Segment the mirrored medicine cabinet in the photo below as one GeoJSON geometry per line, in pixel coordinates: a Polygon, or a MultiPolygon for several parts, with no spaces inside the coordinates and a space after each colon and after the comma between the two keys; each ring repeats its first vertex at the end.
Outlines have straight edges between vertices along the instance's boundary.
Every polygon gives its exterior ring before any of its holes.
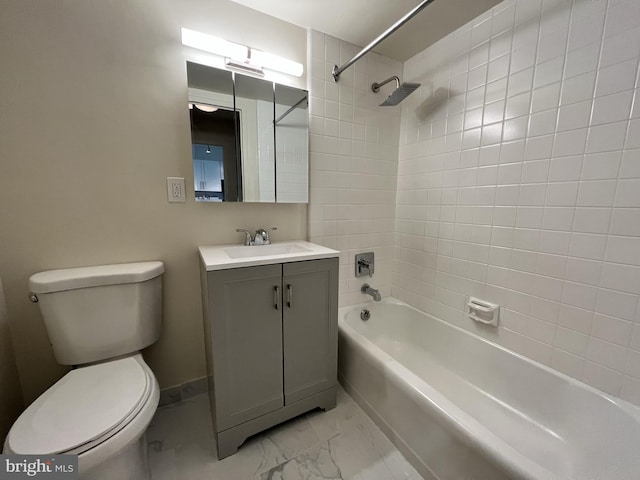
{"type": "Polygon", "coordinates": [[[233,202],[308,203],[308,91],[233,72],[187,61],[195,200],[201,202],[233,202]]]}

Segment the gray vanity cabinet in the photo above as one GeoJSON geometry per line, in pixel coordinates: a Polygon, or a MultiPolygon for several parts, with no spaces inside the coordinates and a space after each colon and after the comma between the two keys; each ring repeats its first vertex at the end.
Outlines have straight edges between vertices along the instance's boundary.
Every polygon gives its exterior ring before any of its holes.
{"type": "Polygon", "coordinates": [[[283,390],[281,312],[274,308],[274,296],[281,281],[281,264],[226,270],[210,274],[210,291],[214,308],[214,321],[211,339],[214,354],[213,373],[216,389],[216,427],[223,430],[277,409],[283,406],[283,390]]]}
{"type": "Polygon", "coordinates": [[[283,308],[284,397],[286,404],[291,404],[313,394],[336,386],[337,354],[337,259],[327,259],[283,264],[283,291],[284,295],[283,308]],[[335,281],[336,287],[331,286],[335,281]]]}
{"type": "Polygon", "coordinates": [[[337,312],[338,258],[323,259],[211,271],[202,270],[205,319],[205,340],[211,409],[219,459],[234,453],[247,437],[317,407],[327,410],[335,406],[337,381],[337,312]]]}

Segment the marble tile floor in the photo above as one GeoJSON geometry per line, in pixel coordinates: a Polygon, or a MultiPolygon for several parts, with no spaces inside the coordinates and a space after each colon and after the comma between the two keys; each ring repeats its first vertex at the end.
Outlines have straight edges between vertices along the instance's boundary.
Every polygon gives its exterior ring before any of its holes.
{"type": "Polygon", "coordinates": [[[339,388],[337,407],[329,411],[315,410],[247,439],[237,453],[220,461],[216,459],[207,395],[203,394],[159,408],[147,432],[149,458],[153,480],[327,480],[417,480],[422,478],[372,421],[344,390],[339,388]]]}

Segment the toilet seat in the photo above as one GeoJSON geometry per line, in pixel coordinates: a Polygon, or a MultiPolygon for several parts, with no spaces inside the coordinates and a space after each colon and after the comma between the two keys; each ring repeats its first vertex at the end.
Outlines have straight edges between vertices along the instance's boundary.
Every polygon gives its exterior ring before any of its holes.
{"type": "Polygon", "coordinates": [[[24,411],[13,426],[7,438],[7,445],[12,452],[22,454],[80,454],[109,439],[133,420],[148,400],[152,389],[153,380],[138,359],[138,355],[72,370],[44,393],[24,411]]]}

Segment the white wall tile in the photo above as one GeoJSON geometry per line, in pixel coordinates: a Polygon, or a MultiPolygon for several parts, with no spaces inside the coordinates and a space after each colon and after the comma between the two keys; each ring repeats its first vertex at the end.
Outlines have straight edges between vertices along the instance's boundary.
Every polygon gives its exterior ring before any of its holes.
{"type": "Polygon", "coordinates": [[[565,182],[579,179],[581,174],[583,160],[583,156],[578,155],[578,156],[557,157],[551,159],[548,180],[551,182],[565,182]]]}
{"type": "Polygon", "coordinates": [[[597,288],[583,284],[568,281],[564,283],[561,302],[567,305],[589,310],[591,310],[595,307],[596,301],[597,288]]]}
{"type": "MultiPolygon", "coordinates": [[[[626,139],[625,148],[630,149],[635,149],[640,148],[640,119],[634,119],[629,122],[629,126],[626,139]]],[[[638,98],[636,94],[636,102],[638,98]]]]}
{"type": "Polygon", "coordinates": [[[631,335],[633,324],[632,322],[600,314],[595,314],[593,319],[592,336],[602,340],[622,346],[627,346],[631,335]]]}
{"type": "Polygon", "coordinates": [[[605,260],[610,262],[623,263],[634,265],[640,265],[640,237],[609,236],[605,256],[605,260]]]}
{"type": "Polygon", "coordinates": [[[589,336],[579,332],[562,327],[558,327],[557,330],[555,340],[555,345],[559,348],[565,351],[582,357],[586,356],[589,340],[589,336]]]}
{"type": "Polygon", "coordinates": [[[590,72],[595,70],[597,66],[599,49],[597,44],[590,44],[570,52],[566,55],[565,74],[565,78],[569,78],[590,72]]]}
{"type": "Polygon", "coordinates": [[[612,213],[610,233],[613,235],[619,235],[640,236],[640,209],[630,208],[614,208],[612,213]]]}
{"type": "Polygon", "coordinates": [[[596,71],[594,70],[572,78],[566,79],[563,83],[561,98],[561,105],[566,105],[582,101],[591,101],[593,97],[596,78],[596,71]]]}
{"type": "Polygon", "coordinates": [[[607,246],[607,235],[598,235],[578,233],[573,233],[571,236],[571,243],[569,252],[571,256],[596,260],[603,260],[605,253],[605,249],[607,246]]]}
{"type": "Polygon", "coordinates": [[[580,207],[575,209],[575,213],[573,228],[573,232],[587,233],[606,234],[609,230],[612,209],[608,208],[588,207],[580,207]]]}
{"type": "Polygon", "coordinates": [[[626,120],[629,118],[630,114],[633,97],[633,90],[629,90],[624,92],[599,97],[594,100],[593,105],[593,114],[591,120],[591,125],[598,125],[626,120]]]}
{"type": "Polygon", "coordinates": [[[563,106],[559,109],[557,129],[559,131],[573,130],[587,127],[590,122],[592,103],[590,100],[574,103],[563,106]]]}
{"type": "Polygon", "coordinates": [[[613,205],[616,188],[616,181],[610,180],[603,180],[601,181],[584,181],[580,182],[577,199],[577,205],[587,207],[605,207],[613,205]]]}
{"type": "MultiPolygon", "coordinates": [[[[405,75],[422,83],[424,96],[410,96],[401,107],[398,158],[397,192],[384,183],[390,202],[397,193],[393,292],[407,296],[413,303],[456,323],[464,295],[480,292],[499,298],[506,310],[499,342],[614,395],[622,395],[640,404],[639,355],[628,355],[640,350],[640,113],[636,81],[640,56],[640,11],[638,2],[588,2],[515,0],[506,7],[501,4],[481,18],[433,46],[404,64],[405,75]],[[432,93],[425,86],[451,90],[436,106],[419,117],[414,113],[421,104],[428,108],[432,93]],[[406,279],[415,277],[431,287],[422,292],[410,286],[406,279]]],[[[338,124],[337,139],[353,139],[352,154],[378,156],[379,144],[366,142],[364,152],[358,144],[361,131],[338,124]]],[[[375,104],[365,103],[349,122],[371,115],[381,122],[371,131],[381,135],[394,113],[388,110],[377,115],[375,104]]],[[[316,171],[323,174],[336,163],[330,140],[317,143],[326,156],[316,171]]],[[[361,184],[363,191],[348,197],[366,207],[377,206],[371,189],[361,184]]],[[[332,103],[325,102],[316,114],[334,120],[332,103]]],[[[335,124],[328,123],[314,135],[335,134],[335,124]]],[[[329,188],[322,201],[332,202],[337,192],[329,188]]],[[[358,162],[349,163],[352,174],[360,174],[358,162]]],[[[359,102],[355,87],[353,102],[359,102]]]]}
{"type": "Polygon", "coordinates": [[[610,152],[585,155],[582,166],[582,170],[580,178],[584,180],[614,179],[617,178],[621,162],[621,151],[610,152]]]}
{"type": "Polygon", "coordinates": [[[578,191],[578,182],[559,182],[550,184],[547,189],[546,205],[553,206],[570,206],[575,205],[578,191]]]}
{"type": "Polygon", "coordinates": [[[634,316],[636,306],[638,299],[637,295],[628,294],[620,291],[604,289],[602,287],[598,292],[596,304],[595,308],[595,312],[623,319],[632,320],[634,316]]]}
{"type": "Polygon", "coordinates": [[[640,27],[636,27],[625,31],[617,31],[612,35],[606,36],[603,43],[600,64],[602,67],[620,63],[633,58],[640,56],[640,44],[637,40],[640,35],[640,27]]]}
{"type": "Polygon", "coordinates": [[[625,367],[626,355],[626,350],[622,347],[618,345],[600,340],[592,336],[588,346],[586,358],[591,361],[598,364],[622,373],[625,367]]]}
{"type": "Polygon", "coordinates": [[[594,126],[589,129],[589,134],[587,142],[586,151],[587,153],[591,153],[613,151],[618,151],[622,149],[624,142],[627,129],[627,122],[620,122],[594,126]]]}
{"type": "Polygon", "coordinates": [[[635,87],[635,76],[637,68],[637,59],[628,61],[605,67],[600,69],[598,75],[595,93],[597,97],[619,92],[630,90],[635,87]]]}
{"type": "Polygon", "coordinates": [[[588,132],[586,128],[574,130],[559,132],[555,135],[553,147],[553,157],[557,157],[575,155],[584,153],[586,144],[587,134],[588,132]]]}
{"type": "Polygon", "coordinates": [[[579,258],[571,257],[567,261],[566,269],[564,273],[566,279],[575,282],[583,283],[591,285],[599,285],[602,267],[602,262],[579,258]]]}

